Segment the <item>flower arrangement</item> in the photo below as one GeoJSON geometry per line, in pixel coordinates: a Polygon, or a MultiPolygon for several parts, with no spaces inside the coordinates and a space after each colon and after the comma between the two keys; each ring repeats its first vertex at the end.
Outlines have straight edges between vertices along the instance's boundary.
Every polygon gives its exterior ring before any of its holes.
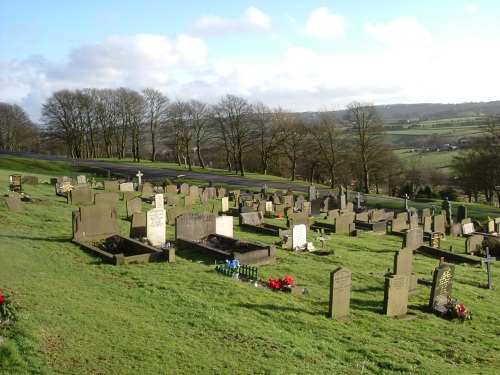
{"type": "Polygon", "coordinates": [[[454,300],[452,300],[450,296],[448,299],[448,303],[446,304],[447,310],[444,314],[451,319],[456,318],[454,317],[458,318],[463,321],[472,319],[472,313],[465,307],[464,303],[454,300]]]}
{"type": "Polygon", "coordinates": [[[13,321],[15,317],[14,313],[15,313],[14,308],[9,295],[5,293],[3,289],[0,289],[0,325],[5,324],[7,324],[13,321]]]}
{"type": "Polygon", "coordinates": [[[268,287],[271,289],[276,290],[280,290],[284,287],[286,286],[295,285],[296,281],[290,276],[288,275],[284,277],[286,278],[281,278],[277,280],[273,278],[270,278],[268,282],[268,287]]]}

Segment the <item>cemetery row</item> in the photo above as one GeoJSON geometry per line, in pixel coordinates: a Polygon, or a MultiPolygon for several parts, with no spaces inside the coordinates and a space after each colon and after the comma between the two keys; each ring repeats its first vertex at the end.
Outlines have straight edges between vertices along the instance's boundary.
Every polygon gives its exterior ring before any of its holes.
{"type": "MultiPolygon", "coordinates": [[[[434,271],[429,302],[430,309],[441,314],[449,312],[451,304],[450,298],[454,279],[454,264],[444,262],[443,257],[448,260],[486,265],[488,270],[488,288],[492,289],[491,266],[496,259],[487,252],[483,259],[470,256],[480,251],[485,237],[497,239],[500,226],[500,218],[481,223],[474,223],[467,215],[466,207],[459,208],[458,223],[451,215],[451,203],[445,200],[439,213],[432,207],[419,211],[408,206],[407,199],[402,210],[386,212],[383,208],[371,209],[361,206],[362,198],[358,193],[353,204],[341,188],[336,196],[332,191],[321,199],[315,187],[311,185],[307,199],[302,195],[295,196],[292,190],[269,193],[265,185],[259,193],[228,191],[224,188],[191,186],[186,183],[162,188],[141,180],[142,174],[138,172],[139,183],[112,181],[105,181],[101,184],[87,180],[85,176],[78,176],[76,181],[68,177],[52,180],[56,194],[67,197],[68,204],[80,206],[72,215],[74,242],[116,264],[139,263],[154,261],[175,261],[176,249],[191,248],[203,254],[208,254],[220,262],[236,262],[242,266],[275,265],[277,254],[275,246],[247,242],[233,237],[233,217],[238,215],[240,226],[277,237],[282,248],[302,252],[325,251],[325,243],[332,239],[331,235],[343,234],[357,236],[363,231],[403,236],[403,247],[395,253],[393,270],[385,275],[384,312],[389,316],[400,316],[406,314],[409,296],[418,292],[419,278],[412,272],[413,254],[425,251],[442,258],[440,266],[434,271]],[[464,255],[440,250],[441,240],[447,235],[462,236],[465,240],[464,255]],[[131,221],[129,237],[119,233],[117,209],[121,199],[126,203],[127,219],[131,221]],[[306,236],[314,228],[319,236],[315,238],[322,243],[322,249],[318,251],[306,236]],[[195,213],[190,209],[198,203],[206,207],[212,201],[213,209],[195,213]],[[283,218],[286,225],[273,225],[265,222],[266,217],[283,218]],[[175,237],[174,244],[167,242],[167,230],[174,225],[175,237]],[[143,213],[143,202],[147,202],[154,206],[143,213]]],[[[349,314],[351,271],[340,267],[331,273],[329,317],[341,317],[349,314]]],[[[21,175],[12,175],[9,182],[11,191],[22,192],[22,184],[38,183],[32,178],[21,180],[21,175]]],[[[24,209],[19,196],[9,195],[6,199],[9,210],[15,211],[24,209]]]]}

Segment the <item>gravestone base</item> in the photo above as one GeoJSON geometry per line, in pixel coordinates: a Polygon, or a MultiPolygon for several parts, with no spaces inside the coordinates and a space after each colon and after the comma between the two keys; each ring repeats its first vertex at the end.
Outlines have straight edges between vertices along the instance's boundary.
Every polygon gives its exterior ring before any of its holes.
{"type": "Polygon", "coordinates": [[[73,239],[73,241],[88,250],[98,255],[105,260],[115,265],[133,264],[163,261],[171,262],[175,261],[175,248],[159,249],[130,238],[115,235],[95,242],[87,242],[77,239],[73,239]]]}
{"type": "Polygon", "coordinates": [[[297,286],[294,285],[290,286],[286,286],[282,287],[282,291],[287,293],[296,294],[303,294],[307,293],[307,289],[297,286]]]}

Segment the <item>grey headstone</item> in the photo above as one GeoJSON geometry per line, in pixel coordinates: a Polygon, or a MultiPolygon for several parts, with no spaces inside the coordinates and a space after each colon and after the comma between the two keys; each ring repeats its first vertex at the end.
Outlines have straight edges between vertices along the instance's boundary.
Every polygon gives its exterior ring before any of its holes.
{"type": "Polygon", "coordinates": [[[119,190],[119,186],[118,181],[104,181],[104,189],[107,190],[119,190]]]}
{"type": "Polygon", "coordinates": [[[465,244],[465,249],[466,253],[471,254],[475,253],[480,250],[481,250],[484,239],[483,235],[476,234],[471,236],[466,239],[465,244]]]}
{"type": "Polygon", "coordinates": [[[384,305],[383,309],[385,314],[392,317],[405,315],[407,311],[408,299],[408,277],[405,275],[392,275],[385,278],[384,301],[384,305]]]}
{"type": "Polygon", "coordinates": [[[206,212],[201,212],[199,213],[187,213],[177,217],[175,227],[176,239],[180,238],[183,239],[193,241],[198,241],[210,234],[214,234],[216,230],[216,217],[212,213],[206,212]]]}
{"type": "Polygon", "coordinates": [[[453,281],[454,281],[455,265],[451,264],[444,263],[439,267],[434,270],[433,276],[433,280],[431,288],[431,293],[429,303],[429,307],[443,314],[446,310],[445,306],[448,302],[448,298],[452,295],[453,281]]]}
{"type": "Polygon", "coordinates": [[[125,202],[126,203],[127,217],[131,218],[134,214],[142,212],[142,201],[140,197],[135,197],[125,202]]]}
{"type": "Polygon", "coordinates": [[[17,212],[22,211],[25,209],[24,208],[21,201],[19,196],[8,195],[5,199],[10,212],[17,212]]]}
{"type": "Polygon", "coordinates": [[[132,182],[126,182],[119,184],[119,190],[122,191],[135,191],[134,187],[134,183],[132,182]]]}
{"type": "Polygon", "coordinates": [[[132,216],[130,232],[130,237],[133,238],[140,238],[147,237],[147,232],[146,228],[147,222],[147,216],[146,212],[137,212],[139,213],[134,213],[132,216]]]}
{"type": "Polygon", "coordinates": [[[419,248],[423,245],[423,232],[422,228],[414,228],[416,229],[411,229],[407,230],[404,234],[403,241],[403,248],[409,249],[411,250],[415,250],[419,248]]]}
{"type": "Polygon", "coordinates": [[[119,194],[114,192],[101,192],[103,193],[98,193],[94,195],[94,204],[97,205],[108,205],[117,208],[119,204],[119,194]]]}
{"type": "Polygon", "coordinates": [[[350,311],[351,278],[351,270],[340,267],[330,273],[330,290],[329,309],[328,318],[348,316],[350,311]]]}
{"type": "Polygon", "coordinates": [[[79,187],[73,189],[69,191],[68,196],[68,203],[73,205],[82,204],[93,203],[93,195],[89,188],[87,187],[79,187]]]}

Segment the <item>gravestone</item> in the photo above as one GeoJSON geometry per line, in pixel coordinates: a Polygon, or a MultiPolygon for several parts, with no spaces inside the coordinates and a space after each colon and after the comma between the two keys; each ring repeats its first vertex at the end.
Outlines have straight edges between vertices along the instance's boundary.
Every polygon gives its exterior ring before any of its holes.
{"type": "Polygon", "coordinates": [[[308,187],[308,201],[311,201],[316,199],[316,187],[312,185],[308,187]]]}
{"type": "Polygon", "coordinates": [[[475,231],[474,224],[472,222],[468,223],[462,224],[462,231],[464,235],[468,235],[474,233],[475,231]]]}
{"type": "Polygon", "coordinates": [[[132,182],[126,182],[119,184],[119,190],[122,191],[135,191],[134,187],[134,183],[132,182]]]}
{"type": "Polygon", "coordinates": [[[107,190],[119,190],[119,186],[118,181],[116,181],[112,180],[114,181],[104,181],[104,189],[107,190]]]}
{"type": "Polygon", "coordinates": [[[364,222],[368,222],[369,220],[369,216],[368,212],[361,212],[356,214],[355,219],[357,221],[364,222]]]}
{"type": "Polygon", "coordinates": [[[487,267],[488,280],[488,284],[482,286],[488,289],[493,289],[492,280],[491,266],[493,262],[496,262],[496,257],[490,256],[489,249],[487,246],[485,252],[486,252],[485,256],[486,257],[481,259],[481,265],[482,267],[485,263],[487,267]]]}
{"type": "Polygon", "coordinates": [[[24,209],[20,197],[18,196],[8,195],[10,196],[5,197],[6,203],[10,212],[16,212],[23,211],[24,209]]]}
{"type": "Polygon", "coordinates": [[[338,209],[334,209],[336,210],[329,210],[327,213],[327,219],[332,221],[337,218],[340,217],[340,213],[338,209]]]}
{"type": "Polygon", "coordinates": [[[73,211],[73,238],[79,241],[93,241],[118,234],[119,233],[117,212],[115,208],[106,205],[102,206],[80,206],[78,211],[73,211]]]}
{"type": "Polygon", "coordinates": [[[287,206],[292,207],[294,206],[294,197],[290,195],[284,195],[283,198],[283,204],[287,206]]]}
{"type": "Polygon", "coordinates": [[[408,299],[408,277],[405,275],[399,275],[390,275],[385,278],[385,282],[383,312],[388,316],[392,317],[405,315],[407,311],[408,299]]]}
{"type": "Polygon", "coordinates": [[[180,202],[179,197],[175,196],[176,197],[167,197],[166,200],[166,204],[169,206],[179,206],[180,204],[180,202]]]}
{"type": "Polygon", "coordinates": [[[134,198],[135,196],[136,198],[135,191],[124,191],[123,194],[123,200],[126,201],[127,201],[134,198]]]}
{"type": "Polygon", "coordinates": [[[419,227],[419,224],[418,217],[419,216],[413,215],[410,217],[409,224],[410,229],[415,229],[419,227]]]}
{"type": "Polygon", "coordinates": [[[89,188],[87,187],[78,187],[69,191],[67,200],[68,204],[76,205],[78,204],[82,204],[93,203],[93,195],[89,188]]]}
{"type": "MultiPolygon", "coordinates": [[[[321,200],[317,199],[313,199],[310,203],[310,210],[311,208],[310,215],[313,217],[317,217],[321,216],[321,200]]],[[[291,204],[290,206],[292,206],[291,204]]]]}
{"type": "Polygon", "coordinates": [[[354,210],[354,204],[351,202],[347,202],[346,205],[346,210],[349,212],[353,212],[354,210]]]}
{"type": "Polygon", "coordinates": [[[467,211],[467,207],[463,205],[459,205],[457,208],[457,221],[460,223],[465,219],[468,217],[467,211]]]}
{"type": "Polygon", "coordinates": [[[152,246],[161,246],[165,244],[166,240],[166,210],[162,208],[154,208],[147,211],[146,226],[147,236],[148,240],[152,246]]]}
{"type": "Polygon", "coordinates": [[[153,186],[150,182],[146,182],[142,185],[141,192],[141,197],[144,198],[148,199],[152,197],[154,195],[154,191],[153,186]]]}
{"type": "Polygon", "coordinates": [[[147,228],[146,230],[147,222],[147,213],[145,212],[137,212],[132,215],[131,225],[130,230],[130,237],[133,238],[147,238],[147,228]]]}
{"type": "Polygon", "coordinates": [[[181,195],[185,195],[185,196],[189,195],[189,192],[190,188],[188,184],[186,183],[184,183],[180,185],[180,193],[181,195]]]}
{"type": "Polygon", "coordinates": [[[143,173],[140,172],[142,171],[138,171],[138,173],[136,175],[138,179],[138,185],[140,186],[142,185],[142,181],[143,173]]]}
{"type": "Polygon", "coordinates": [[[416,228],[414,229],[410,229],[404,232],[403,243],[403,248],[405,249],[416,250],[420,248],[423,244],[423,232],[422,228],[416,228]]]}
{"type": "Polygon", "coordinates": [[[187,206],[193,206],[196,202],[196,197],[194,196],[186,195],[184,198],[184,205],[187,206]]]}
{"type": "Polygon", "coordinates": [[[288,215],[287,220],[287,227],[291,228],[294,226],[302,224],[306,225],[306,229],[309,230],[310,228],[309,216],[307,213],[299,212],[297,213],[292,213],[288,215]]]}
{"type": "Polygon", "coordinates": [[[330,273],[330,288],[329,311],[328,316],[329,318],[338,317],[343,317],[349,315],[350,305],[351,283],[351,270],[340,267],[330,273]]]}
{"type": "Polygon", "coordinates": [[[195,197],[199,195],[199,190],[198,186],[194,185],[193,185],[189,187],[189,190],[188,195],[192,196],[196,196],[195,197]]]}
{"type": "Polygon", "coordinates": [[[222,187],[218,189],[217,194],[217,198],[222,199],[220,198],[226,197],[226,189],[223,187],[222,187]]]}
{"type": "Polygon", "coordinates": [[[470,254],[474,254],[482,249],[482,244],[484,239],[483,235],[476,234],[471,236],[466,239],[465,244],[465,249],[466,253],[470,254]]]}
{"type": "Polygon", "coordinates": [[[164,195],[162,194],[155,194],[154,196],[154,200],[153,202],[154,208],[160,209],[164,209],[164,195]]]}
{"type": "Polygon", "coordinates": [[[204,195],[206,195],[208,200],[211,200],[216,198],[216,189],[213,187],[209,187],[205,189],[204,190],[204,195]]]}
{"type": "Polygon", "coordinates": [[[175,223],[175,239],[182,239],[190,241],[198,241],[207,236],[216,232],[216,218],[211,212],[200,212],[196,213],[186,213],[176,218],[175,223]]]}
{"type": "Polygon", "coordinates": [[[77,183],[77,185],[81,185],[86,186],[87,182],[86,176],[84,175],[78,175],[76,179],[77,183]]]}
{"type": "Polygon", "coordinates": [[[295,210],[301,210],[303,202],[305,201],[305,199],[303,195],[299,195],[296,200],[294,206],[295,210]]]}
{"type": "Polygon", "coordinates": [[[413,294],[418,293],[418,279],[417,275],[413,273],[413,261],[414,257],[412,249],[405,248],[400,250],[396,251],[394,258],[394,274],[399,275],[403,275],[407,277],[408,283],[408,293],[413,294]]]}
{"type": "Polygon", "coordinates": [[[239,219],[240,225],[242,224],[246,224],[256,226],[262,226],[263,224],[263,216],[262,212],[251,212],[247,213],[240,213],[239,215],[239,219]]]}
{"type": "Polygon", "coordinates": [[[431,215],[431,210],[428,208],[424,208],[422,211],[422,222],[425,217],[430,217],[431,215]]]}
{"type": "Polygon", "coordinates": [[[404,219],[406,221],[410,220],[409,219],[409,217],[408,212],[400,212],[402,213],[398,213],[396,217],[398,219],[404,219]]]}
{"type": "Polygon", "coordinates": [[[228,212],[229,210],[229,198],[227,197],[222,197],[221,200],[221,212],[228,212]]]}
{"type": "Polygon", "coordinates": [[[142,201],[140,197],[135,197],[131,199],[126,201],[126,205],[127,217],[131,218],[134,214],[142,212],[142,201]]]}
{"type": "Polygon", "coordinates": [[[397,216],[392,221],[392,232],[402,232],[408,228],[407,221],[405,218],[406,217],[400,216],[399,215],[397,216]]]}
{"type": "Polygon", "coordinates": [[[354,222],[354,212],[353,215],[351,215],[345,214],[339,217],[334,220],[335,226],[335,233],[339,233],[337,234],[344,233],[349,234],[351,231],[351,224],[355,223],[354,222]]]}
{"type": "Polygon", "coordinates": [[[292,246],[293,250],[300,249],[307,247],[307,229],[305,225],[304,224],[300,224],[298,225],[294,225],[292,231],[292,246]]]}
{"type": "Polygon", "coordinates": [[[490,234],[495,232],[495,222],[492,220],[488,220],[485,226],[485,232],[490,234]]]}
{"type": "Polygon", "coordinates": [[[459,223],[455,223],[451,225],[450,230],[450,236],[460,236],[462,233],[462,225],[459,223]]]}
{"type": "Polygon", "coordinates": [[[303,201],[305,202],[302,202],[301,212],[307,213],[309,216],[311,213],[311,202],[307,201],[303,201]]]}
{"type": "Polygon", "coordinates": [[[451,202],[450,203],[447,199],[442,202],[442,210],[445,211],[445,219],[447,224],[450,225],[453,223],[452,213],[452,209],[451,202]]]}
{"type": "Polygon", "coordinates": [[[339,187],[339,192],[337,198],[337,204],[339,209],[341,210],[345,210],[346,208],[346,197],[342,186],[339,187]]]}
{"type": "Polygon", "coordinates": [[[423,219],[423,229],[425,233],[429,233],[432,232],[432,226],[433,220],[431,216],[424,216],[423,219]]]}
{"type": "Polygon", "coordinates": [[[385,210],[383,209],[376,209],[378,210],[373,210],[371,214],[371,221],[376,222],[377,222],[381,221],[385,219],[385,210]]]}
{"type": "Polygon", "coordinates": [[[215,233],[218,234],[230,237],[233,237],[233,225],[234,221],[232,216],[217,216],[216,219],[216,229],[215,233]]]}
{"type": "Polygon", "coordinates": [[[431,293],[429,303],[429,308],[441,314],[445,313],[447,309],[446,304],[448,303],[448,299],[452,293],[455,269],[455,265],[451,264],[444,263],[434,270],[433,275],[433,279],[431,289],[431,293]]]}
{"type": "Polygon", "coordinates": [[[34,176],[26,176],[22,178],[22,184],[31,185],[38,185],[39,182],[38,177],[34,176]]]}
{"type": "Polygon", "coordinates": [[[273,203],[269,201],[266,201],[265,204],[265,212],[273,212],[273,203]]]}
{"type": "Polygon", "coordinates": [[[445,232],[445,226],[446,220],[445,216],[441,215],[434,215],[433,217],[432,215],[433,221],[432,228],[432,232],[446,233],[445,232]]]}
{"type": "Polygon", "coordinates": [[[199,196],[200,200],[200,204],[203,206],[207,206],[208,204],[208,196],[204,194],[203,194],[199,196]]]}
{"type": "Polygon", "coordinates": [[[119,194],[114,192],[101,192],[103,193],[98,193],[94,195],[94,204],[97,205],[108,205],[117,208],[119,205],[119,194]]]}
{"type": "Polygon", "coordinates": [[[167,185],[166,188],[166,193],[169,194],[177,194],[177,186],[175,185],[167,185]]]}
{"type": "Polygon", "coordinates": [[[9,175],[9,190],[14,191],[21,192],[22,190],[22,186],[21,175],[19,174],[11,174],[13,175],[9,175]]]}

